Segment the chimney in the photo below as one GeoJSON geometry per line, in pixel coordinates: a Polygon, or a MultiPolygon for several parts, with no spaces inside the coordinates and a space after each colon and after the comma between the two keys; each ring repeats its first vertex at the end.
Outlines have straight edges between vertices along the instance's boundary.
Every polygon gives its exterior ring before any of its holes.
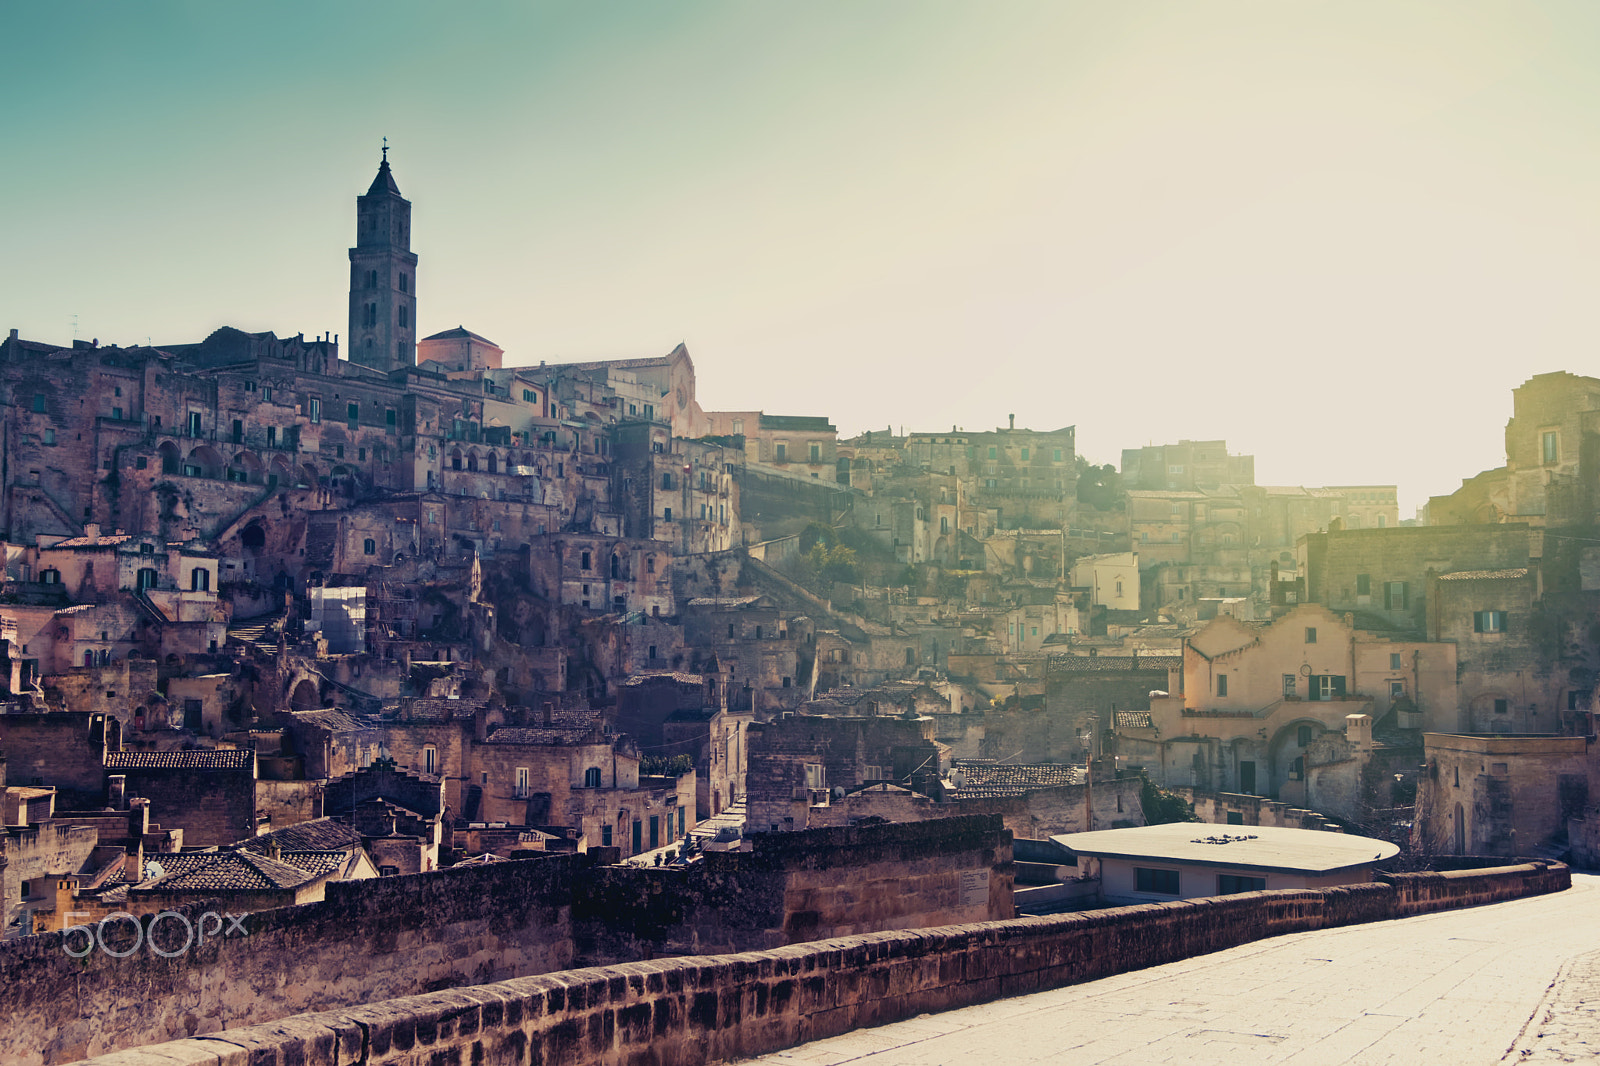
{"type": "Polygon", "coordinates": [[[85,536],[92,539],[100,537],[101,527],[98,523],[89,522],[91,523],[85,523],[84,528],[85,536]]]}
{"type": "Polygon", "coordinates": [[[107,801],[110,808],[118,811],[126,809],[125,798],[126,779],[125,775],[108,775],[107,782],[107,801]]]}
{"type": "Polygon", "coordinates": [[[1010,413],[1009,418],[1009,428],[1013,430],[1015,429],[1015,415],[1010,413]]]}

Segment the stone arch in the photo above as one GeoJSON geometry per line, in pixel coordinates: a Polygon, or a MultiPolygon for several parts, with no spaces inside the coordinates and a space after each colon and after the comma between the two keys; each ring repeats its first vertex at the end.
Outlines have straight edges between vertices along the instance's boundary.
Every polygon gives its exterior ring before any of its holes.
{"type": "Polygon", "coordinates": [[[289,700],[290,708],[297,711],[322,709],[322,702],[319,687],[310,677],[303,677],[290,689],[289,700]]]}
{"type": "Polygon", "coordinates": [[[292,484],[294,480],[294,475],[289,461],[283,455],[276,455],[273,460],[266,474],[267,482],[275,486],[287,486],[292,484]]]}
{"type": "Polygon", "coordinates": [[[497,453],[493,451],[489,451],[486,457],[486,469],[489,474],[496,474],[499,472],[499,465],[497,453]]]}
{"type": "Polygon", "coordinates": [[[180,470],[180,451],[178,446],[175,442],[169,440],[161,442],[157,449],[158,458],[161,469],[164,474],[178,474],[180,470]]]}
{"type": "Polygon", "coordinates": [[[259,520],[253,520],[240,532],[240,541],[243,548],[252,555],[264,549],[266,538],[264,527],[259,520]]]}
{"type": "Polygon", "coordinates": [[[209,444],[203,444],[193,449],[187,458],[186,465],[199,468],[200,476],[212,479],[222,479],[225,475],[225,463],[221,454],[209,444]]]}
{"type": "Polygon", "coordinates": [[[466,469],[471,472],[475,472],[479,470],[479,457],[475,448],[469,448],[466,457],[466,469]]]}
{"type": "Polygon", "coordinates": [[[451,451],[449,458],[450,464],[450,468],[454,470],[459,470],[463,469],[463,455],[459,447],[455,447],[451,451]]]}
{"type": "Polygon", "coordinates": [[[253,452],[243,451],[234,456],[229,464],[229,479],[242,481],[253,484],[260,484],[263,480],[263,463],[253,452]]]}
{"type": "Polygon", "coordinates": [[[319,471],[314,463],[302,463],[298,470],[297,485],[301,487],[314,487],[318,484],[319,476],[319,471]]]}

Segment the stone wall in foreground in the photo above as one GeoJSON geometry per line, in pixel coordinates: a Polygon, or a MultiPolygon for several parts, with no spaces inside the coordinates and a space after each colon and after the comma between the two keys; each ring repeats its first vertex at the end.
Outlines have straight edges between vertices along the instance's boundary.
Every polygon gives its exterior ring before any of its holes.
{"type": "Polygon", "coordinates": [[[666,959],[549,974],[324,1012],[91,1059],[91,1066],[290,1066],[294,1064],[579,1064],[682,1066],[753,1056],[865,1027],[1149,967],[1287,933],[1379,920],[1557,891],[1570,887],[1570,871],[1560,863],[1533,862],[1500,868],[1396,876],[1384,883],[1319,890],[1275,891],[909,931],[875,933],[733,955],[666,959]]]}

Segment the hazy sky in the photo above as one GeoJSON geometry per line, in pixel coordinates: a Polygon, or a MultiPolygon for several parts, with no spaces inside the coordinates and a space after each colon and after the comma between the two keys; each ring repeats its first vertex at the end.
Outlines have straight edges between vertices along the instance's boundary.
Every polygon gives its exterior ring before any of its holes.
{"type": "Polygon", "coordinates": [[[1123,446],[1217,436],[1255,457],[1261,483],[1399,483],[1403,510],[1500,461],[1513,386],[1548,369],[1600,374],[1600,5],[1585,3],[1223,2],[746,3],[303,4],[4,3],[5,73],[0,96],[0,325],[57,344],[78,336],[119,343],[196,341],[221,324],[286,333],[346,332],[347,247],[385,135],[401,192],[413,201],[421,333],[464,325],[499,342],[511,363],[662,354],[682,339],[694,356],[704,406],[830,416],[846,436],[870,427],[1077,426],[1081,453],[1115,463],[1123,446]]]}

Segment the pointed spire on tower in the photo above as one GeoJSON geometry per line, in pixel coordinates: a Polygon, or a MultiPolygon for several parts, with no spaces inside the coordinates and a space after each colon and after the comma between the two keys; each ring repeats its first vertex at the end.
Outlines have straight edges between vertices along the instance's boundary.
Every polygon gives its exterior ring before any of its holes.
{"type": "Polygon", "coordinates": [[[391,172],[387,157],[387,137],[383,137],[382,158],[378,172],[367,193],[368,197],[385,192],[398,197],[400,192],[391,172]]]}

